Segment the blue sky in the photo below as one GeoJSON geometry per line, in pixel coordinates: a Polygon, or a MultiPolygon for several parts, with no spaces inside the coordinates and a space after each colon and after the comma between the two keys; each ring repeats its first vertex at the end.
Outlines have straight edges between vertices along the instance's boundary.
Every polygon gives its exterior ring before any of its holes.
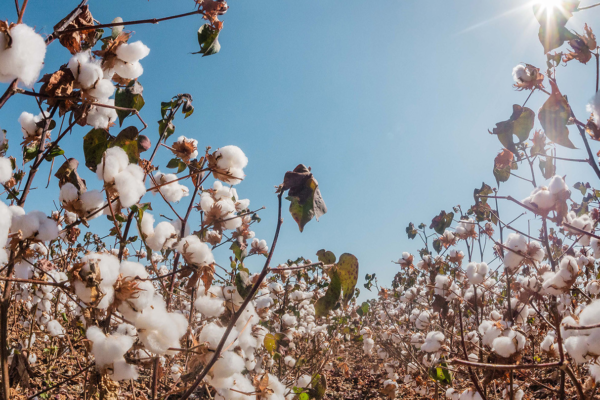
{"type": "MultiPolygon", "coordinates": [[[[486,132],[497,122],[508,119],[514,103],[522,103],[528,94],[514,91],[510,70],[521,61],[545,68],[545,57],[537,36],[538,25],[529,6],[518,0],[347,1],[240,1],[232,0],[220,38],[221,53],[205,58],[190,53],[198,50],[196,31],[203,22],[195,16],[153,25],[132,26],[134,40],[141,40],[151,48],[151,54],[142,61],[145,71],[141,77],[146,103],[141,115],[150,125],[147,133],[154,142],[158,136],[159,103],[178,93],[191,93],[196,110],[192,118],[176,120],[175,139],[179,134],[198,139],[200,147],[234,144],[242,148],[250,160],[245,181],[237,186],[239,195],[251,199],[251,209],[266,205],[256,236],[272,241],[276,218],[274,186],[281,182],[285,172],[302,163],[312,167],[329,210],[319,223],[310,222],[301,234],[287,211],[274,261],[278,263],[301,256],[315,258],[314,253],[323,247],[336,253],[352,252],[360,260],[361,274],[376,272],[382,284],[388,284],[398,268],[390,262],[404,251],[414,251],[419,243],[408,241],[404,230],[409,222],[428,222],[440,211],[461,203],[465,209],[472,204],[472,191],[484,181],[495,187],[492,171],[493,160],[501,144],[486,132]]],[[[193,10],[193,1],[89,0],[91,12],[103,24],[119,15],[125,20],[161,17],[193,10]]],[[[558,80],[580,120],[587,119],[584,106],[594,92],[594,67],[572,63],[568,69],[559,69],[558,80]]],[[[23,21],[45,34],[79,2],[74,0],[55,2],[30,0],[23,21]]],[[[33,98],[15,96],[0,112],[0,126],[7,131],[14,152],[21,137],[17,118],[22,111],[37,112],[33,98]]],[[[42,193],[49,171],[42,169],[33,185],[37,187],[27,208],[48,210],[50,198],[58,199],[57,182],[51,182],[52,194],[42,193]]],[[[43,73],[52,72],[69,59],[69,53],[56,42],[49,46],[43,73]]],[[[82,136],[90,129],[77,127],[64,147],[67,156],[82,159],[82,136]]],[[[595,22],[598,10],[594,9],[578,14],[567,26],[582,32],[583,22],[595,22]]],[[[528,184],[514,179],[502,187],[522,198],[530,194],[528,184]]],[[[0,18],[16,21],[13,2],[0,3],[0,18]]],[[[537,93],[528,104],[536,112],[547,96],[537,93]]],[[[99,188],[99,181],[87,172],[88,187],[99,188]]],[[[574,127],[571,136],[576,146],[584,147],[574,127]]],[[[224,264],[229,253],[224,248],[215,255],[224,264]]],[[[253,271],[261,266],[257,257],[247,261],[253,271]]],[[[157,163],[164,167],[170,156],[163,152],[157,163]]],[[[574,156],[576,152],[560,149],[560,156],[574,156]]],[[[92,227],[105,228],[107,224],[95,220],[92,227]]],[[[564,175],[574,167],[558,165],[564,175]]],[[[183,210],[188,206],[185,199],[176,208],[183,210]]]]}

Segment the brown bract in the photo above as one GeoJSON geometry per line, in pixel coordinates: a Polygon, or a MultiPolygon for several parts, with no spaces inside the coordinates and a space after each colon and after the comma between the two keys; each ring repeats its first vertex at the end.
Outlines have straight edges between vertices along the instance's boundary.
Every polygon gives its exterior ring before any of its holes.
{"type": "Polygon", "coordinates": [[[5,49],[7,49],[11,48],[12,44],[12,38],[10,34],[10,30],[15,25],[14,23],[10,23],[10,24],[6,21],[0,21],[0,34],[4,34],[6,37],[5,49]]]}
{"type": "MultiPolygon", "coordinates": [[[[93,54],[97,56],[102,58],[102,67],[105,69],[112,69],[114,66],[117,59],[116,51],[118,47],[122,44],[127,42],[130,36],[130,33],[121,32],[116,38],[112,38],[103,46],[102,50],[94,51],[93,54]]],[[[113,75],[113,80],[118,83],[120,83],[115,78],[113,75]]],[[[115,76],[123,81],[126,81],[122,78],[115,76]]],[[[125,80],[128,82],[130,80],[125,80]]]]}
{"type": "Polygon", "coordinates": [[[586,34],[582,35],[577,34],[577,37],[569,41],[569,44],[572,48],[571,52],[567,54],[562,58],[565,63],[575,59],[585,64],[591,59],[592,55],[591,51],[597,47],[596,37],[586,23],[584,29],[585,33],[586,34]]]}
{"type": "MultiPolygon", "coordinates": [[[[61,34],[59,38],[60,43],[73,54],[80,52],[85,45],[94,43],[96,32],[95,28],[88,29],[61,34]]],[[[72,22],[65,26],[62,25],[72,16],[70,15],[66,17],[54,26],[54,30],[66,30],[90,26],[94,26],[94,19],[87,5],[81,8],[81,11],[72,22]]]]}
{"type": "Polygon", "coordinates": [[[513,161],[514,155],[512,152],[507,149],[503,149],[495,158],[494,163],[495,168],[502,169],[511,166],[513,161]]]}
{"type": "Polygon", "coordinates": [[[74,91],[75,79],[70,69],[63,65],[59,70],[51,74],[46,74],[38,81],[43,83],[40,89],[40,93],[50,97],[46,100],[49,106],[53,106],[58,103],[59,105],[59,116],[63,116],[77,105],[77,98],[79,98],[81,93],[78,91],[74,91]],[[57,99],[54,97],[71,97],[65,100],[57,99]]]}
{"type": "Polygon", "coordinates": [[[188,163],[192,154],[198,149],[194,141],[190,140],[183,139],[182,141],[178,141],[174,143],[171,147],[171,149],[175,156],[179,158],[186,163],[188,163]]]}

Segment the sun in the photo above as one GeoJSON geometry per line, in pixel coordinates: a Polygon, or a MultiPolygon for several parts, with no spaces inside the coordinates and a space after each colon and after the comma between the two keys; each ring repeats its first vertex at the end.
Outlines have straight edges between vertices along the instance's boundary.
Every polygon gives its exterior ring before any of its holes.
{"type": "Polygon", "coordinates": [[[540,10],[544,10],[549,14],[553,13],[555,9],[559,9],[562,8],[562,0],[536,0],[534,3],[539,5],[541,7],[540,10]]]}

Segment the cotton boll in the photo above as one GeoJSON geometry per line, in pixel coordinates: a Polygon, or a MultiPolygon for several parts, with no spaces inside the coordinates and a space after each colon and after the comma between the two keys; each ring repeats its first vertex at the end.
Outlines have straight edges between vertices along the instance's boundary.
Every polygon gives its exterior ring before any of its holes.
{"type": "Polygon", "coordinates": [[[14,271],[15,277],[18,279],[30,279],[33,277],[34,269],[29,263],[25,262],[19,262],[15,264],[14,271]]]}
{"type": "Polygon", "coordinates": [[[153,194],[160,192],[165,199],[170,202],[179,202],[182,198],[189,195],[189,189],[185,186],[180,184],[175,174],[165,174],[159,171],[154,175],[157,185],[164,185],[157,189],[153,190],[153,194]],[[172,181],[176,181],[167,185],[164,184],[172,181]]]}
{"type": "Polygon", "coordinates": [[[561,176],[555,175],[557,176],[552,177],[550,182],[548,186],[548,190],[553,194],[557,194],[563,191],[568,191],[569,189],[567,185],[561,176]]]}
{"type": "Polygon", "coordinates": [[[79,83],[84,89],[88,89],[92,87],[103,77],[103,73],[102,69],[99,64],[92,62],[88,62],[83,64],[79,68],[79,74],[77,79],[79,83]]]}
{"type": "Polygon", "coordinates": [[[49,118],[49,112],[42,112],[36,116],[30,113],[26,112],[22,112],[18,120],[21,126],[21,130],[23,134],[23,138],[25,139],[31,136],[36,136],[42,132],[42,128],[38,128],[37,124],[46,118],[49,118]]]}
{"type": "Polygon", "coordinates": [[[134,340],[131,336],[122,335],[117,333],[113,335],[107,336],[96,326],[90,326],[86,331],[86,338],[93,342],[92,353],[96,360],[96,365],[100,367],[111,364],[120,359],[122,359],[123,355],[133,346],[134,340]]]}
{"type": "Polygon", "coordinates": [[[150,305],[141,312],[133,322],[139,333],[139,338],[147,349],[154,353],[161,354],[171,354],[174,352],[167,349],[180,347],[180,339],[186,332],[188,328],[188,322],[183,314],[166,312],[166,304],[162,296],[154,295],[150,305]]]}
{"type": "Polygon", "coordinates": [[[595,300],[585,307],[579,316],[579,325],[594,325],[600,323],[600,300],[595,300]]]}
{"type": "Polygon", "coordinates": [[[78,190],[72,183],[68,182],[61,187],[59,197],[59,201],[62,203],[68,203],[72,201],[77,200],[79,196],[78,190]]]}
{"type": "Polygon", "coordinates": [[[600,94],[598,93],[593,97],[591,98],[589,102],[586,106],[586,109],[588,113],[593,113],[593,119],[595,124],[598,125],[600,124],[600,94]]]}
{"type": "Polygon", "coordinates": [[[177,245],[176,250],[181,253],[187,262],[199,267],[206,266],[214,263],[214,258],[212,252],[207,244],[200,241],[198,237],[193,234],[182,239],[177,245]]]}
{"type": "Polygon", "coordinates": [[[568,354],[578,363],[584,363],[587,361],[588,353],[588,345],[585,336],[574,336],[567,338],[564,342],[564,346],[568,354]]]}
{"type": "Polygon", "coordinates": [[[108,79],[99,79],[92,88],[91,86],[87,92],[87,93],[92,96],[101,101],[107,101],[109,97],[113,95],[115,91],[115,87],[112,82],[108,79]]]}
{"type": "Polygon", "coordinates": [[[115,187],[119,193],[119,197],[122,207],[130,207],[137,203],[146,192],[146,189],[143,181],[144,175],[142,168],[134,164],[129,164],[125,170],[118,174],[115,178],[115,187]]]}
{"type": "Polygon", "coordinates": [[[513,78],[516,83],[522,83],[531,81],[535,78],[534,77],[530,75],[527,69],[524,65],[520,64],[519,64],[513,68],[512,73],[513,78]]]}
{"type": "Polygon", "coordinates": [[[148,212],[144,212],[140,224],[141,229],[140,233],[147,237],[154,235],[154,224],[155,220],[153,216],[153,215],[148,212]]]}
{"type": "Polygon", "coordinates": [[[10,160],[10,159],[4,157],[0,157],[0,184],[3,184],[9,181],[12,177],[12,164],[10,160]]]}
{"type": "Polygon", "coordinates": [[[64,335],[65,332],[63,327],[62,327],[58,321],[54,320],[50,320],[46,325],[46,328],[51,336],[55,337],[64,335]]]}
{"type": "Polygon", "coordinates": [[[163,221],[158,224],[154,230],[154,234],[146,239],[146,243],[152,250],[156,251],[160,251],[165,248],[171,247],[174,243],[178,233],[173,225],[169,222],[163,221]]]}
{"type": "Polygon", "coordinates": [[[594,363],[594,364],[589,365],[589,369],[590,375],[594,380],[596,383],[596,384],[600,383],[600,365],[594,363]]]}
{"type": "Polygon", "coordinates": [[[459,400],[460,396],[460,392],[453,388],[448,388],[445,393],[445,397],[450,400],[459,400]]]}
{"type": "Polygon", "coordinates": [[[443,333],[437,331],[429,332],[421,348],[422,351],[432,353],[436,352],[439,350],[445,339],[445,337],[443,333]]]}
{"type": "Polygon", "coordinates": [[[486,263],[478,263],[472,262],[467,265],[466,273],[470,283],[475,284],[481,284],[485,280],[485,276],[488,272],[489,268],[486,263]]]}
{"type": "MultiPolygon", "coordinates": [[[[221,327],[213,323],[204,326],[197,340],[201,343],[207,342],[209,349],[214,350],[218,345],[218,344],[225,333],[226,329],[225,327],[221,327]]],[[[236,338],[237,332],[233,332],[236,330],[232,330],[228,338],[228,344],[236,338]]]]}
{"type": "Polygon", "coordinates": [[[115,146],[106,150],[101,160],[100,164],[98,164],[96,172],[98,179],[108,182],[113,182],[118,174],[126,169],[129,164],[129,158],[126,152],[122,148],[115,146]]]}
{"type": "Polygon", "coordinates": [[[220,298],[214,297],[213,298],[210,294],[205,296],[200,296],[194,301],[194,306],[204,317],[208,318],[220,316],[225,310],[224,300],[220,298]]]}
{"type": "Polygon", "coordinates": [[[143,73],[143,68],[141,64],[137,61],[131,63],[127,62],[117,59],[114,66],[114,71],[121,77],[127,79],[136,79],[140,77],[143,73]]]}
{"type": "Polygon", "coordinates": [[[138,368],[134,365],[130,365],[123,359],[114,361],[113,366],[113,373],[111,379],[115,381],[128,380],[136,380],[139,376],[138,372],[138,368]]]}
{"type": "Polygon", "coordinates": [[[107,107],[103,107],[97,104],[102,104],[110,106],[114,106],[114,99],[109,99],[105,101],[99,102],[91,106],[87,116],[87,124],[97,129],[99,128],[108,129],[110,125],[117,119],[117,114],[115,109],[107,107]]]}
{"type": "Polygon", "coordinates": [[[24,24],[17,24],[11,28],[9,32],[12,43],[8,47],[8,38],[6,34],[0,34],[0,82],[8,83],[17,78],[27,87],[33,87],[34,83],[38,80],[39,75],[42,68],[46,51],[46,45],[44,39],[32,28],[24,24]]]}
{"type": "Polygon", "coordinates": [[[79,75],[80,68],[81,66],[90,62],[90,53],[86,51],[87,52],[81,52],[76,54],[71,57],[67,65],[67,66],[71,71],[76,80],[79,75]]]}
{"type": "Polygon", "coordinates": [[[216,378],[220,379],[229,377],[234,374],[242,372],[245,367],[244,360],[240,356],[235,353],[230,351],[225,351],[221,356],[218,361],[216,361],[213,367],[213,374],[216,378]]]}
{"type": "Polygon", "coordinates": [[[106,203],[104,196],[100,191],[96,190],[92,190],[80,194],[79,199],[81,200],[84,209],[87,214],[86,218],[89,220],[96,218],[102,215],[102,213],[98,212],[93,215],[89,215],[99,209],[103,207],[106,203]]]}
{"type": "Polygon", "coordinates": [[[118,325],[117,329],[117,333],[134,337],[138,334],[136,329],[133,325],[126,323],[122,323],[118,325]]]}
{"type": "Polygon", "coordinates": [[[116,51],[116,54],[119,59],[126,62],[133,63],[141,59],[146,57],[149,53],[150,49],[140,41],[137,41],[132,43],[124,43],[119,46],[116,51]]]}
{"type": "Polygon", "coordinates": [[[477,390],[472,388],[466,390],[461,393],[459,400],[483,400],[481,396],[477,390]]]}
{"type": "Polygon", "coordinates": [[[217,150],[214,154],[217,159],[217,167],[221,170],[227,171],[227,174],[217,173],[213,173],[217,179],[230,184],[237,184],[245,177],[243,170],[248,164],[248,159],[240,148],[236,146],[230,145],[229,146],[225,146],[217,150]]]}

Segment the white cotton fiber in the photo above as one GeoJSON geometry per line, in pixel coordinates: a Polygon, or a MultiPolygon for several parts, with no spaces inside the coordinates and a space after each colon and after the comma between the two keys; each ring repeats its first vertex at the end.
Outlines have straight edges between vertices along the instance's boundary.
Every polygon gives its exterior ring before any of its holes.
{"type": "Polygon", "coordinates": [[[130,207],[138,202],[146,192],[146,189],[143,181],[144,177],[144,171],[137,165],[133,164],[129,164],[125,170],[118,174],[115,178],[115,186],[119,194],[121,203],[123,207],[130,207]]]}
{"type": "Polygon", "coordinates": [[[10,160],[10,159],[4,157],[0,157],[0,184],[4,184],[12,178],[12,164],[10,160]]]}
{"type": "MultiPolygon", "coordinates": [[[[107,107],[103,107],[98,105],[92,105],[88,111],[87,120],[86,119],[87,124],[97,129],[99,128],[108,129],[110,124],[117,120],[117,114],[115,109],[107,107]]],[[[109,99],[104,101],[99,102],[96,104],[102,104],[110,106],[115,106],[114,99],[109,99]]]]}
{"type": "Polygon", "coordinates": [[[199,267],[206,266],[214,263],[215,261],[212,252],[207,244],[200,241],[198,237],[194,235],[189,235],[181,240],[175,249],[182,254],[187,262],[199,267]]]}
{"type": "Polygon", "coordinates": [[[215,378],[219,379],[226,378],[236,373],[242,372],[245,367],[244,360],[238,355],[230,351],[225,351],[221,356],[214,365],[212,371],[215,378]]]}
{"type": "Polygon", "coordinates": [[[162,296],[154,295],[149,306],[139,313],[135,321],[132,321],[139,332],[139,338],[147,349],[158,354],[172,354],[175,353],[168,348],[180,348],[180,338],[186,333],[188,326],[188,322],[183,314],[166,312],[166,304],[162,296]]]}
{"type": "Polygon", "coordinates": [[[79,69],[79,74],[77,79],[80,84],[84,89],[88,89],[92,87],[103,77],[103,73],[102,69],[99,64],[92,62],[87,62],[89,63],[82,64],[79,69]]]}
{"type": "Polygon", "coordinates": [[[444,334],[438,331],[433,331],[428,333],[424,343],[421,346],[421,351],[433,353],[438,351],[443,343],[445,339],[444,334]]]}
{"type": "Polygon", "coordinates": [[[65,332],[63,327],[62,327],[58,321],[54,320],[50,320],[46,325],[49,334],[54,337],[64,335],[65,332]]]}
{"type": "Polygon", "coordinates": [[[215,174],[215,177],[220,180],[232,184],[237,184],[245,177],[243,170],[248,164],[248,159],[240,148],[236,146],[230,145],[229,146],[225,146],[219,149],[215,152],[215,156],[218,157],[217,166],[219,169],[227,171],[228,175],[220,174],[215,174]]]}
{"type": "Polygon", "coordinates": [[[150,49],[140,41],[138,41],[131,43],[124,43],[119,46],[116,51],[116,54],[119,59],[126,62],[132,63],[146,57],[149,53],[150,49]]]}
{"type": "Polygon", "coordinates": [[[94,97],[102,102],[106,102],[110,96],[112,96],[115,91],[115,87],[110,79],[99,79],[94,86],[88,89],[88,94],[94,97]]]}
{"type": "Polygon", "coordinates": [[[142,65],[138,61],[131,63],[125,62],[117,59],[114,66],[114,71],[121,77],[127,79],[136,79],[140,77],[143,73],[143,69],[142,65]]]}
{"type": "Polygon", "coordinates": [[[157,194],[160,191],[166,200],[170,202],[179,202],[182,198],[189,195],[189,189],[185,186],[180,184],[180,181],[175,181],[178,177],[174,174],[165,174],[159,171],[154,175],[157,185],[164,185],[157,189],[153,190],[153,194],[157,194]],[[163,184],[174,181],[175,182],[165,185],[163,184]]]}
{"type": "Polygon", "coordinates": [[[46,51],[46,45],[44,39],[32,28],[24,24],[19,24],[10,29],[9,33],[13,43],[8,47],[8,39],[6,34],[0,34],[0,82],[8,83],[17,78],[27,87],[32,87],[38,79],[40,72],[42,68],[46,51]]]}
{"type": "Polygon", "coordinates": [[[61,187],[59,197],[59,201],[62,203],[68,203],[72,201],[77,200],[79,195],[78,190],[72,183],[68,182],[61,187]]]}
{"type": "Polygon", "coordinates": [[[216,317],[222,314],[225,310],[224,299],[216,297],[213,297],[210,293],[206,295],[201,295],[196,299],[194,303],[194,307],[206,318],[216,317]]]}
{"type": "MultiPolygon", "coordinates": [[[[81,193],[79,197],[87,214],[90,214],[102,207],[106,204],[106,202],[103,193],[97,190],[93,190],[81,193]]],[[[91,219],[97,218],[103,214],[99,212],[92,216],[86,218],[91,219]]]]}

